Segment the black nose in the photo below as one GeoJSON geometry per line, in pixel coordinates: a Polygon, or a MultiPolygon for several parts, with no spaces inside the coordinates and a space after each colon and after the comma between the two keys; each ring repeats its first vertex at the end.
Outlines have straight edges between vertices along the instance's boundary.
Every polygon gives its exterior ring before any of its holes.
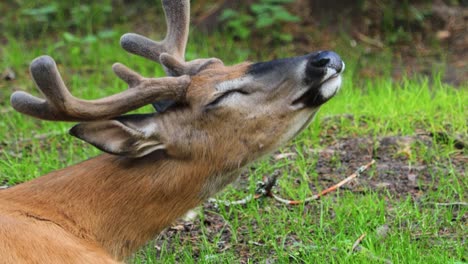
{"type": "Polygon", "coordinates": [[[341,71],[343,67],[343,63],[339,55],[334,52],[330,51],[320,51],[315,54],[310,58],[309,63],[312,66],[318,68],[322,68],[329,67],[334,69],[338,72],[342,72],[341,71]]]}

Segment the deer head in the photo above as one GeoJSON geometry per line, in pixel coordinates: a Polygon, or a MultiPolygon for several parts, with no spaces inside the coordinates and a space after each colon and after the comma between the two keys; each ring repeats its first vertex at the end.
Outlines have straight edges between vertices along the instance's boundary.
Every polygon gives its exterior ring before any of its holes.
{"type": "Polygon", "coordinates": [[[214,58],[185,61],[184,56],[188,36],[189,14],[189,0],[179,1],[163,0],[168,30],[164,41],[156,42],[136,34],[124,34],[121,39],[121,45],[125,50],[160,63],[169,77],[157,78],[145,78],[120,63],[113,64],[114,73],[129,85],[129,90],[101,99],[89,101],[75,98],[67,89],[52,58],[48,56],[39,57],[31,63],[30,70],[36,84],[45,97],[45,101],[24,92],[14,92],[10,101],[17,111],[41,119],[59,121],[83,121],[70,130],[71,135],[81,139],[108,153],[134,158],[139,158],[161,150],[170,158],[202,162],[216,166],[216,171],[223,173],[238,169],[249,162],[274,150],[295,136],[308,125],[321,105],[334,96],[340,88],[344,64],[336,53],[329,51],[320,51],[297,57],[257,63],[244,62],[233,66],[225,66],[221,60],[214,58]],[[159,112],[149,114],[127,115],[122,114],[152,103],[159,112]]]}

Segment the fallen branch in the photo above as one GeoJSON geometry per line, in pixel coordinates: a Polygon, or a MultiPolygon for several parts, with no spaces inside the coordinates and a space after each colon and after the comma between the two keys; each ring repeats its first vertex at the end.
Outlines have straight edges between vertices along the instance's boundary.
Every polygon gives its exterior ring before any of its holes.
{"type": "Polygon", "coordinates": [[[312,196],[303,200],[290,200],[282,198],[272,193],[272,188],[275,186],[280,173],[277,171],[274,172],[271,177],[265,177],[262,182],[258,182],[255,195],[249,195],[244,198],[240,200],[233,201],[219,200],[211,197],[208,201],[214,203],[221,203],[227,206],[241,204],[245,204],[254,199],[258,199],[264,197],[272,197],[279,202],[284,203],[290,205],[296,205],[306,203],[311,201],[320,199],[323,196],[327,194],[336,190],[345,184],[356,178],[363,172],[375,163],[375,159],[370,162],[358,168],[354,173],[338,183],[324,190],[318,194],[312,196]]]}
{"type": "Polygon", "coordinates": [[[311,201],[320,199],[323,196],[331,192],[336,190],[345,184],[356,178],[363,172],[366,170],[375,163],[375,160],[372,160],[371,162],[358,168],[354,173],[338,183],[324,190],[318,194],[312,196],[303,200],[290,200],[282,198],[276,195],[272,194],[272,197],[276,199],[277,201],[290,205],[296,205],[306,203],[311,201]]]}
{"type": "Polygon", "coordinates": [[[274,171],[271,177],[264,177],[263,181],[258,183],[254,197],[256,199],[258,199],[265,196],[269,197],[273,197],[275,195],[272,193],[272,189],[276,184],[281,171],[277,170],[275,171],[274,171]]]}
{"type": "Polygon", "coordinates": [[[254,199],[258,199],[265,196],[271,196],[273,195],[271,191],[272,189],[276,184],[277,179],[280,173],[281,172],[277,170],[275,171],[274,171],[271,177],[264,177],[263,181],[257,183],[257,187],[254,195],[249,194],[245,198],[238,200],[234,201],[220,200],[213,198],[208,199],[209,202],[218,204],[221,203],[225,205],[225,206],[246,204],[250,201],[254,199]]]}
{"type": "Polygon", "coordinates": [[[250,201],[254,199],[254,195],[249,194],[249,195],[244,198],[240,200],[233,201],[214,199],[216,198],[209,198],[208,201],[209,202],[217,204],[224,204],[225,206],[238,205],[246,204],[250,201]]]}

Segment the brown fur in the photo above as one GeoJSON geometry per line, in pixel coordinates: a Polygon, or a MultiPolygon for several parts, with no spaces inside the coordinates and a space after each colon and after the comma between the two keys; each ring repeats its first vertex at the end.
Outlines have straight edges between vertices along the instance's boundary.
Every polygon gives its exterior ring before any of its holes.
{"type": "Polygon", "coordinates": [[[175,219],[194,207],[201,201],[200,192],[202,185],[213,168],[205,164],[194,164],[189,161],[178,161],[167,158],[160,151],[138,160],[133,160],[105,154],[68,168],[51,173],[31,181],[0,192],[0,236],[0,262],[6,258],[14,260],[8,263],[17,263],[21,260],[28,264],[33,259],[40,263],[103,263],[112,259],[123,260],[150,239],[154,237],[175,219]],[[35,248],[27,248],[32,244],[35,248]]]}
{"type": "MultiPolygon", "coordinates": [[[[232,112],[221,113],[210,118],[202,115],[195,106],[210,98],[212,90],[206,88],[226,78],[237,78],[243,75],[248,64],[206,70],[206,74],[193,81],[187,96],[194,106],[159,116],[155,121],[160,123],[160,136],[167,146],[165,151],[158,151],[137,160],[105,154],[70,167],[50,173],[31,181],[0,192],[0,234],[2,238],[0,245],[0,261],[29,263],[34,260],[38,263],[103,263],[124,260],[177,218],[234,180],[240,168],[258,156],[258,141],[267,141],[273,137],[260,133],[258,127],[264,125],[261,120],[252,124],[248,123],[236,130],[224,125],[212,127],[217,118],[226,119],[232,112]],[[27,241],[37,247],[25,249],[27,241]],[[259,139],[247,139],[246,134],[259,139]],[[253,136],[255,130],[259,135],[253,136]]],[[[241,114],[229,118],[236,119],[243,118],[241,114]]]]}
{"type": "MultiPolygon", "coordinates": [[[[296,123],[302,124],[302,129],[316,110],[289,111],[287,95],[295,89],[294,83],[281,82],[279,87],[270,87],[270,83],[256,83],[256,93],[241,103],[248,103],[251,109],[229,105],[210,110],[204,108],[217,93],[216,84],[242,77],[246,74],[249,62],[234,66],[212,65],[193,77],[186,96],[187,105],[163,114],[141,118],[136,117],[118,126],[110,126],[113,130],[126,126],[138,127],[134,132],[142,143],[155,140],[165,148],[136,159],[105,154],[70,167],[50,173],[31,181],[0,192],[0,262],[15,263],[111,263],[124,260],[177,218],[233,181],[242,167],[277,148],[298,132],[290,129],[296,123]],[[138,129],[153,133],[147,138],[142,136],[138,129]]],[[[77,129],[89,143],[90,135],[96,133],[93,124],[102,124],[103,129],[117,121],[100,121],[81,124],[82,129],[77,129]]],[[[116,136],[133,138],[132,134],[108,134],[100,132],[91,140],[97,140],[97,144],[113,144],[116,136]]],[[[124,143],[133,141],[122,141],[121,148],[132,148],[134,143],[124,143]]]]}
{"type": "MultiPolygon", "coordinates": [[[[31,181],[0,192],[0,232],[3,238],[0,247],[0,256],[27,262],[34,259],[43,263],[84,263],[88,262],[103,263],[105,259],[124,260],[178,217],[234,180],[239,169],[258,155],[258,151],[253,151],[256,140],[244,138],[245,128],[229,132],[231,126],[221,126],[211,131],[207,129],[209,122],[200,126],[184,127],[185,123],[194,121],[188,117],[187,110],[182,110],[160,116],[165,131],[161,131],[168,145],[167,151],[158,151],[139,159],[131,159],[105,154],[62,170],[56,171],[31,181]],[[42,245],[42,249],[21,250],[18,246],[26,236],[31,237],[31,243],[42,245]],[[179,149],[186,149],[182,156],[179,149]],[[57,242],[48,244],[48,240],[57,242]],[[175,135],[172,131],[179,131],[175,135]]],[[[258,129],[256,124],[252,129],[258,129]]]]}

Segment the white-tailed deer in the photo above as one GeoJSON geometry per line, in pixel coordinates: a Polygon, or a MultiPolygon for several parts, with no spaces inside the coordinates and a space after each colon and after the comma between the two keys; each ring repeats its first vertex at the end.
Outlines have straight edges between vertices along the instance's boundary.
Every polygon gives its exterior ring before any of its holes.
{"type": "Polygon", "coordinates": [[[159,78],[145,78],[120,64],[113,65],[114,73],[130,85],[127,91],[98,100],[88,101],[75,98],[68,91],[52,58],[43,55],[32,62],[30,69],[33,78],[46,99],[40,99],[23,92],[15,92],[11,98],[12,105],[19,112],[42,119],[58,121],[85,121],[72,127],[69,133],[108,153],[48,174],[31,181],[0,191],[0,263],[114,263],[124,260],[173,221],[235,180],[241,169],[251,162],[273,151],[291,139],[307,126],[321,105],[331,98],[339,89],[344,65],[338,55],[328,51],[316,52],[303,56],[260,63],[243,63],[233,66],[226,66],[218,59],[201,59],[185,62],[184,55],[188,35],[189,13],[189,1],[163,0],[168,30],[166,38],[160,43],[135,34],[125,34],[121,39],[121,45],[128,51],[161,63],[169,77],[159,78]],[[158,113],[136,115],[120,115],[153,102],[158,113]]]}

